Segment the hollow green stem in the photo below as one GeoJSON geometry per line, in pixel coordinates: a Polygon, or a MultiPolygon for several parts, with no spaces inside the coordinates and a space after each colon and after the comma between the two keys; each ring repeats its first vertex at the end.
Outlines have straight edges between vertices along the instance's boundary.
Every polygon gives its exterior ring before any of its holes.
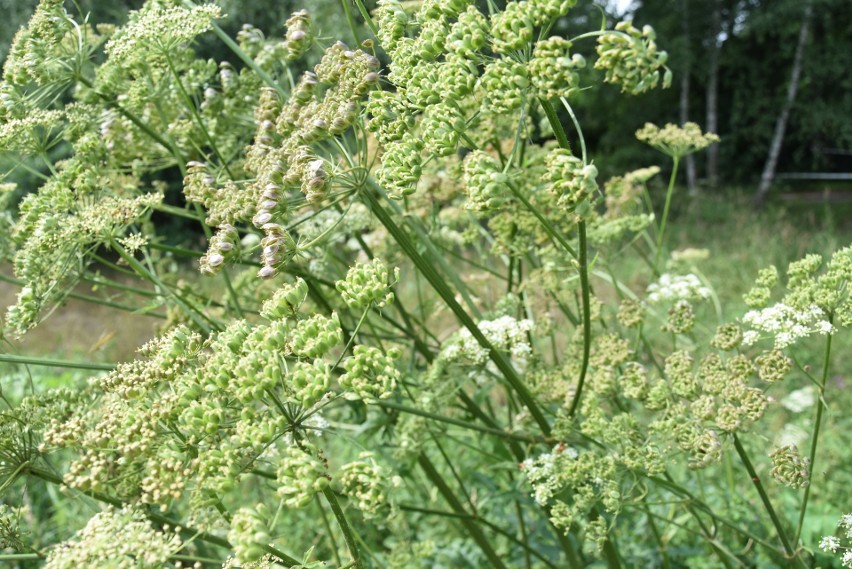
{"type": "Polygon", "coordinates": [[[424,453],[418,457],[418,462],[428,479],[438,490],[456,514],[460,514],[459,519],[471,537],[477,544],[490,562],[490,567],[497,569],[508,569],[496,552],[488,539],[472,518],[464,509],[461,503],[436,469],[429,458],[424,453]]]}
{"type": "Polygon", "coordinates": [[[0,362],[27,365],[37,365],[42,366],[103,371],[111,371],[116,368],[114,364],[104,364],[89,362],[63,360],[37,357],[19,356],[11,354],[0,354],[0,362]]]}
{"type": "Polygon", "coordinates": [[[787,556],[792,559],[795,555],[785,531],[772,505],[759,477],[754,468],[745,450],[735,433],[733,437],[735,448],[740,458],[747,470],[753,484],[756,489],[778,535],[781,541],[787,556]]]}
{"type": "MultiPolygon", "coordinates": [[[[581,285],[583,336],[583,352],[580,372],[575,393],[569,409],[569,416],[573,416],[579,407],[589,363],[591,342],[591,315],[589,273],[586,228],[586,220],[580,220],[578,224],[578,236],[579,244],[578,269],[581,285]]],[[[553,105],[545,99],[539,99],[540,103],[555,134],[560,147],[570,151],[570,144],[553,105]]],[[[575,123],[581,141],[583,140],[583,136],[575,117],[571,111],[572,119],[575,123]]],[[[584,165],[586,162],[585,143],[582,142],[584,165]]]]}
{"type": "Polygon", "coordinates": [[[351,527],[348,522],[334,492],[330,487],[325,487],[322,492],[334,515],[343,534],[348,549],[353,560],[353,567],[359,568],[363,567],[359,548],[351,527]]]}
{"type": "Polygon", "coordinates": [[[668,186],[662,217],[660,223],[660,229],[657,238],[656,246],[657,250],[655,256],[654,267],[655,271],[659,271],[659,266],[664,240],[667,218],[669,214],[670,206],[676,177],[680,160],[679,156],[673,156],[673,167],[668,186]]]}
{"type": "Polygon", "coordinates": [[[579,269],[581,284],[581,290],[583,310],[583,349],[581,367],[576,389],[569,411],[569,416],[574,416],[579,406],[590,359],[591,331],[590,287],[589,285],[586,234],[586,223],[582,221],[578,224],[579,240],[579,269]]]}
{"type": "MultiPolygon", "coordinates": [[[[374,36],[378,39],[378,31],[377,27],[369,13],[366,8],[362,0],[354,0],[357,7],[362,17],[374,36]]],[[[342,0],[345,2],[346,0],[342,0]]]]}
{"type": "Polygon", "coordinates": [[[450,309],[481,346],[487,350],[490,358],[501,372],[511,388],[515,391],[545,435],[550,435],[551,428],[538,405],[506,356],[492,345],[465,310],[458,303],[453,292],[431,264],[427,262],[417,250],[409,236],[398,226],[389,213],[381,204],[377,196],[379,189],[372,182],[360,194],[372,211],[450,309]]]}
{"type": "MultiPolygon", "coordinates": [[[[824,393],[828,377],[832,343],[832,334],[829,334],[827,338],[824,353],[822,374],[820,383],[818,387],[818,396],[816,404],[817,408],[809,456],[810,461],[808,477],[808,484],[805,488],[803,496],[794,540],[794,544],[798,544],[801,534],[808,506],[811,486],[824,408],[824,393]]],[[[829,316],[829,322],[833,324],[833,314],[829,316]]]]}

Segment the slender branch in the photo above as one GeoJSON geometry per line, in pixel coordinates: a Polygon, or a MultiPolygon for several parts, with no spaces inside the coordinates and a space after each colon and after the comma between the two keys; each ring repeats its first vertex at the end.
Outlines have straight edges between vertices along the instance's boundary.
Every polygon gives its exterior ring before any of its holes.
{"type": "Polygon", "coordinates": [[[322,490],[324,496],[329,504],[341,530],[348,549],[353,559],[353,567],[359,568],[363,567],[361,559],[360,551],[351,527],[347,520],[334,492],[331,488],[327,487],[322,490]]]}
{"type": "MultiPolygon", "coordinates": [[[[808,506],[811,486],[824,408],[824,394],[829,372],[832,341],[832,334],[829,334],[826,343],[824,353],[822,375],[820,383],[818,387],[818,394],[816,416],[809,457],[810,460],[808,478],[808,483],[805,488],[801,506],[794,540],[793,544],[798,544],[801,534],[808,506]]],[[[833,313],[829,317],[829,322],[833,324],[833,313]]]]}
{"type": "Polygon", "coordinates": [[[425,454],[419,454],[418,462],[427,477],[438,490],[456,514],[460,514],[459,519],[472,538],[477,544],[488,559],[492,568],[499,569],[508,569],[494,550],[489,539],[484,534],[468,513],[464,509],[461,503],[425,454]]]}
{"type": "Polygon", "coordinates": [[[663,245],[666,226],[668,216],[676,177],[680,160],[678,156],[673,157],[673,167],[668,186],[662,217],[660,224],[660,228],[656,244],[657,248],[655,256],[654,267],[655,272],[659,270],[659,263],[663,245]]]}
{"type": "Polygon", "coordinates": [[[117,367],[113,364],[63,360],[39,357],[21,356],[5,353],[0,355],[0,362],[28,365],[38,365],[42,366],[103,371],[111,371],[117,367]]]}
{"type": "Polygon", "coordinates": [[[792,559],[795,554],[780,520],[777,515],[762,484],[760,479],[753,466],[745,450],[735,433],[733,437],[735,448],[740,458],[748,472],[752,482],[759,494],[765,508],[775,528],[782,543],[787,556],[792,559]]]}

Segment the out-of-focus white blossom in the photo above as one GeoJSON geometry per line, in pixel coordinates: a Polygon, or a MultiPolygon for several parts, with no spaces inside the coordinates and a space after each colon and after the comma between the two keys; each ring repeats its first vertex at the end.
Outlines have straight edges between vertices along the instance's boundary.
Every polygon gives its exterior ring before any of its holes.
{"type": "Polygon", "coordinates": [[[677,275],[666,273],[661,275],[658,281],[649,285],[646,291],[648,294],[647,298],[650,303],[657,303],[663,301],[696,300],[709,298],[712,295],[710,289],[702,283],[695,274],[677,275]]]}

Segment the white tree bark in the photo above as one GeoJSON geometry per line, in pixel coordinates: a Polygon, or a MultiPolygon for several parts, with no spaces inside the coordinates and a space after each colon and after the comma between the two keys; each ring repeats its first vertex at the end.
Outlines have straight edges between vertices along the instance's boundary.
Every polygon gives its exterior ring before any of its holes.
{"type": "MultiPolygon", "coordinates": [[[[691,49],[688,47],[685,51],[687,55],[687,61],[681,74],[680,89],[680,121],[682,125],[690,120],[690,95],[692,59],[691,49]]],[[[687,182],[688,195],[693,196],[697,195],[697,177],[694,156],[690,154],[685,158],[685,166],[687,182]]],[[[686,45],[689,46],[691,41],[689,19],[688,0],[682,0],[681,5],[682,27],[682,31],[686,45]]]]}
{"type": "MultiPolygon", "coordinates": [[[[718,133],[718,101],[719,79],[719,67],[720,53],[726,32],[722,27],[722,0],[713,0],[712,16],[711,17],[712,32],[709,54],[708,76],[706,90],[706,132],[718,133]]],[[[707,185],[713,189],[718,186],[718,168],[719,144],[713,144],[707,149],[706,162],[707,185]]]]}

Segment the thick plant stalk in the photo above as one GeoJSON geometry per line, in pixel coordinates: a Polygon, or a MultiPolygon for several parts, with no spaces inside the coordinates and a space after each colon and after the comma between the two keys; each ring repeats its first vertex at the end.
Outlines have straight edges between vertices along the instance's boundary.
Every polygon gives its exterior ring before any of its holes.
{"type": "Polygon", "coordinates": [[[550,435],[551,427],[535,400],[505,355],[492,345],[465,310],[458,304],[452,292],[443,279],[415,248],[409,237],[395,222],[379,201],[377,196],[379,189],[372,180],[368,180],[368,185],[360,194],[373,212],[412,261],[463,325],[467,328],[480,345],[488,350],[490,358],[501,372],[503,376],[525,405],[545,436],[550,435]]]}
{"type": "Polygon", "coordinates": [[[747,470],[753,484],[757,491],[783,545],[787,557],[792,559],[795,555],[794,551],[783,527],[772,505],[759,477],[756,472],[745,450],[735,433],[733,437],[735,448],[740,458],[747,470]]]}
{"type": "MultiPolygon", "coordinates": [[[[581,367],[576,389],[569,411],[569,416],[573,416],[579,407],[583,389],[588,369],[591,347],[591,320],[590,293],[586,230],[586,222],[581,219],[578,224],[579,243],[578,248],[578,271],[580,276],[582,305],[583,339],[583,347],[581,367]]],[[[548,100],[540,99],[539,101],[555,134],[560,147],[570,151],[570,144],[553,106],[548,100]]]]}
{"type": "Polygon", "coordinates": [[[323,494],[329,504],[342,532],[349,551],[353,559],[353,567],[359,568],[363,567],[359,548],[351,527],[332,489],[327,487],[323,489],[323,494]]]}
{"type": "Polygon", "coordinates": [[[676,178],[679,166],[680,158],[676,156],[673,159],[673,166],[667,190],[666,197],[659,230],[657,237],[655,258],[653,266],[655,273],[659,274],[659,265],[664,242],[665,232],[668,217],[676,178]]]}

